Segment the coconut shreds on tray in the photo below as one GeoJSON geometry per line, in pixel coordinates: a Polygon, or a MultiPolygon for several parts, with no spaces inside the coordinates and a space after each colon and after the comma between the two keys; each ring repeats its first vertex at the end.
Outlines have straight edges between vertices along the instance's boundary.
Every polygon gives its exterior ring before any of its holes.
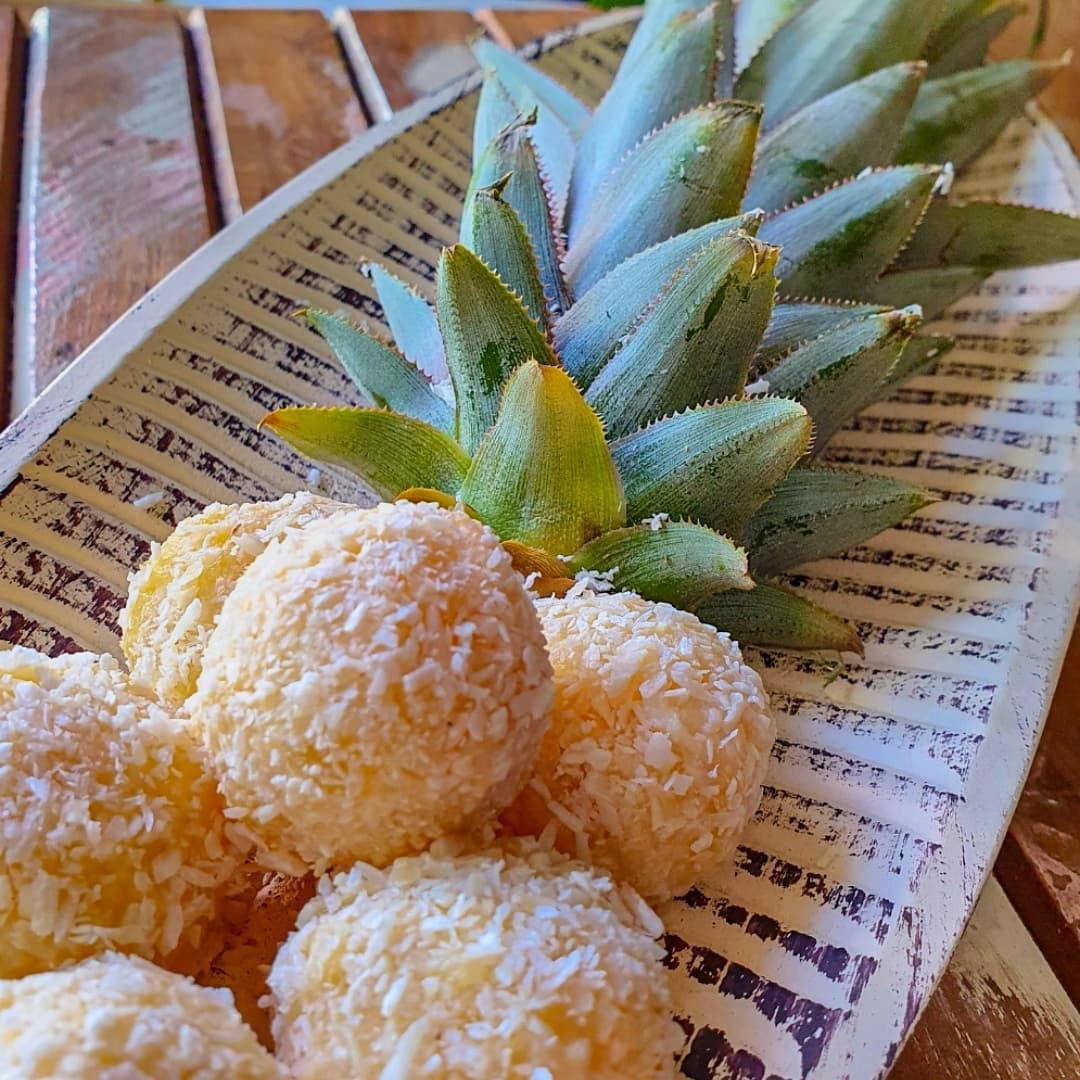
{"type": "Polygon", "coordinates": [[[475,854],[457,854],[445,843],[430,854],[399,860],[384,872],[361,864],[332,880],[322,879],[317,897],[300,914],[299,929],[280,951],[270,974],[277,1052],[298,1080],[408,1080],[434,1076],[444,1080],[589,1076],[595,1080],[654,1080],[670,1076],[680,1033],[673,1021],[662,948],[653,939],[657,920],[639,898],[630,899],[607,875],[525,841],[475,854]]]}

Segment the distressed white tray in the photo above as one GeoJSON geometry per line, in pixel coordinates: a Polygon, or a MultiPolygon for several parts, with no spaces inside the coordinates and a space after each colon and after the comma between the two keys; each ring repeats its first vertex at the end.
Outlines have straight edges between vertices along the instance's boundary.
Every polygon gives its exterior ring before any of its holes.
{"type": "MultiPolygon", "coordinates": [[[[960,342],[938,368],[867,411],[835,439],[827,457],[921,482],[945,498],[915,520],[848,554],[804,569],[795,585],[862,624],[868,656],[827,686],[814,666],[790,654],[757,653],[778,711],[780,733],[762,807],[731,867],[664,913],[687,1041],[682,1068],[690,1077],[875,1077],[895,1058],[962,930],[1007,824],[1035,747],[1075,613],[1080,555],[1077,418],[1080,407],[1080,263],[997,276],[939,323],[960,342]]],[[[453,243],[470,161],[476,78],[417,104],[323,160],[205,245],[107,332],[0,437],[0,638],[54,651],[76,647],[114,651],[127,573],[176,522],[208,501],[269,498],[309,484],[308,465],[255,425],[275,405],[349,400],[352,391],[318,339],[288,317],[301,304],[340,307],[377,322],[380,311],[358,264],[378,257],[426,288],[441,245],[453,243]],[[161,492],[159,504],[141,509],[142,497],[161,492]]],[[[1034,111],[1012,127],[957,188],[957,195],[992,195],[1075,212],[1080,206],[1080,173],[1064,139],[1034,111]]],[[[591,103],[599,99],[629,34],[625,15],[598,19],[577,36],[549,39],[543,65],[591,103]]],[[[357,490],[346,477],[326,472],[319,485],[342,498],[357,490]]]]}

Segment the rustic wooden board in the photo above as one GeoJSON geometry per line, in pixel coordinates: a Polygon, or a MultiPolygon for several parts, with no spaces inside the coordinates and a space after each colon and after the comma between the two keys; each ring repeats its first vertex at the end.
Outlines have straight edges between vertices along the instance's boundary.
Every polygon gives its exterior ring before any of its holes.
{"type": "Polygon", "coordinates": [[[1009,903],[999,884],[990,878],[965,932],[931,1003],[890,1073],[891,1080],[1075,1080],[1080,1062],[1080,1015],[1009,903]]]}
{"type": "Polygon", "coordinates": [[[525,11],[487,10],[482,13],[483,19],[493,37],[504,45],[518,47],[529,41],[596,16],[596,10],[569,5],[566,9],[547,11],[525,11]]]}
{"type": "Polygon", "coordinates": [[[9,409],[11,358],[10,316],[14,289],[18,193],[18,166],[20,145],[25,39],[22,27],[14,9],[0,9],[0,312],[4,313],[0,331],[0,427],[6,422],[9,409]]]}
{"type": "Polygon", "coordinates": [[[321,13],[314,11],[251,11],[215,9],[206,12],[205,19],[216,76],[215,92],[205,95],[209,108],[220,102],[240,206],[246,211],[293,176],[367,127],[367,120],[357,96],[336,35],[321,13]]]}
{"type": "Polygon", "coordinates": [[[1080,731],[1077,726],[1077,704],[1080,694],[1080,633],[1074,633],[1040,747],[996,866],[997,877],[1050,964],[1074,1001],[1080,1002],[1080,757],[1080,731]]]}
{"type": "MultiPolygon", "coordinates": [[[[1039,103],[1055,120],[1074,148],[1080,147],[1080,64],[1073,62],[1060,72],[1039,98],[1039,103]]],[[[1080,44],[1080,5],[1073,0],[1050,0],[1044,38],[1036,53],[1040,58],[1059,58],[1080,44]]],[[[993,45],[990,51],[990,59],[1004,59],[1027,54],[1030,48],[1038,17],[1039,4],[1032,2],[993,45]]]]}
{"type": "Polygon", "coordinates": [[[483,31],[472,15],[459,11],[426,10],[422,11],[358,11],[353,14],[354,22],[368,59],[383,90],[390,109],[397,110],[475,69],[475,62],[467,46],[468,40],[483,31]]]}
{"type": "Polygon", "coordinates": [[[16,408],[24,405],[117,317],[212,233],[212,220],[199,157],[182,28],[173,11],[94,10],[58,8],[36,12],[31,22],[24,142],[14,377],[16,408]]]}

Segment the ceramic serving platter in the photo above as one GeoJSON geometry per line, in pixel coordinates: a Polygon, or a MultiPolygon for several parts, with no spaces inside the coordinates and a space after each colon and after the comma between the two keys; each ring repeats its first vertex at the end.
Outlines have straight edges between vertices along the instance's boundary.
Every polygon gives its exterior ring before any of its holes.
{"type": "MultiPolygon", "coordinates": [[[[933,508],[844,556],[802,568],[794,587],[859,623],[868,653],[827,682],[819,666],[795,654],[756,652],[778,715],[779,736],[761,807],[733,861],[662,912],[685,1040],[681,1068],[690,1077],[875,1077],[888,1067],[947,961],[993,859],[1031,759],[1075,614],[1080,566],[1077,418],[1080,407],[1080,269],[1080,263],[996,276],[934,327],[958,337],[957,349],[889,401],[870,408],[834,439],[825,458],[919,482],[943,497],[933,508]]],[[[469,174],[475,78],[420,103],[325,159],[206,245],[105,334],[0,437],[0,638],[53,652],[77,648],[115,652],[127,574],[178,521],[212,500],[264,499],[311,486],[340,498],[365,496],[346,476],[310,467],[256,425],[269,409],[293,403],[342,403],[354,394],[319,340],[289,316],[309,303],[379,323],[382,314],[359,264],[380,259],[428,293],[440,247],[456,240],[459,209],[469,174]]],[[[1065,141],[1035,112],[1013,126],[956,187],[956,195],[1000,197],[1073,212],[1080,210],[1080,173],[1065,141]]],[[[599,100],[630,34],[623,16],[598,19],[576,34],[548,39],[538,62],[592,104],[599,100]]]]}

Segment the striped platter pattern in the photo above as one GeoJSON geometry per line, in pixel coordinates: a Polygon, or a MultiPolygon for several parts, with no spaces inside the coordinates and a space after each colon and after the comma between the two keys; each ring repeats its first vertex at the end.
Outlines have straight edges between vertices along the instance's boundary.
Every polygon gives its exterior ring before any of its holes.
{"type": "MultiPolygon", "coordinates": [[[[1030,762],[1075,612],[1080,554],[1077,425],[1080,400],[1080,263],[996,276],[934,326],[958,337],[957,349],[889,401],[869,408],[833,440],[825,460],[882,471],[931,488],[943,501],[841,558],[804,567],[791,584],[860,624],[867,657],[826,679],[820,665],[781,651],[752,653],[775,703],[780,731],[761,807],[733,862],[662,911],[685,1041],[680,1070],[693,1078],[875,1077],[887,1069],[935,983],[978,894],[1030,762]]],[[[369,499],[344,473],[318,472],[256,426],[266,411],[286,404],[355,401],[355,393],[318,339],[289,316],[310,303],[380,324],[381,310],[359,265],[377,258],[428,293],[440,248],[456,240],[458,215],[469,174],[476,79],[471,77],[341,148],[210,242],[104,336],[0,437],[0,640],[55,652],[81,648],[115,652],[128,573],[176,523],[208,502],[268,498],[310,486],[338,498],[369,499]]],[[[966,197],[993,196],[1076,212],[1080,205],[1080,174],[1063,138],[1035,112],[1012,126],[953,192],[966,197]]],[[[630,35],[630,22],[619,14],[545,40],[538,62],[591,104],[599,100],[630,35]]]]}

